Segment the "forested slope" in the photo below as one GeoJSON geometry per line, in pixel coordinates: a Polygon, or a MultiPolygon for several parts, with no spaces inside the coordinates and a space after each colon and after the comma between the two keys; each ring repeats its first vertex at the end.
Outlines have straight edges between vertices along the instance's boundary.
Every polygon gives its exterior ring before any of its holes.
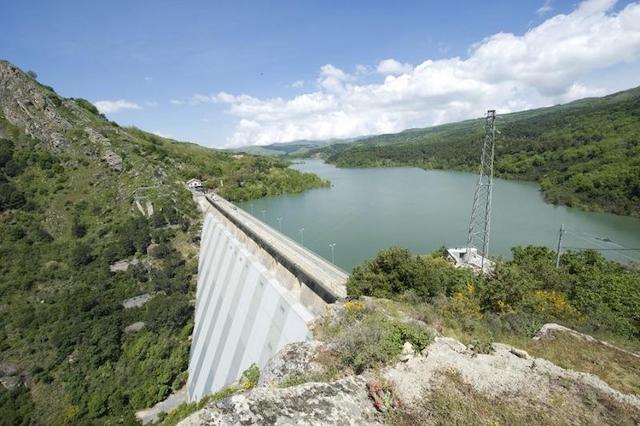
{"type": "Polygon", "coordinates": [[[247,155],[239,156],[165,139],[133,128],[122,128],[102,117],[91,103],[80,99],[64,99],[8,63],[0,60],[0,381],[0,424],[132,424],[134,411],[154,404],[185,383],[191,329],[200,217],[183,182],[192,177],[201,177],[210,187],[218,187],[222,195],[237,200],[295,191],[328,184],[316,176],[290,170],[284,161],[247,155]],[[144,293],[154,297],[143,306],[126,309],[121,302],[144,293]]]}
{"type": "MultiPolygon", "coordinates": [[[[548,201],[563,204],[636,216],[640,216],[640,87],[600,98],[585,99],[564,105],[498,116],[497,126],[500,132],[496,148],[496,173],[499,177],[539,181],[548,201]]],[[[376,136],[351,144],[339,144],[313,151],[309,155],[320,155],[340,167],[381,167],[409,165],[425,168],[475,171],[478,165],[483,134],[483,120],[478,119],[423,129],[414,129],[396,134],[376,136]]]]}

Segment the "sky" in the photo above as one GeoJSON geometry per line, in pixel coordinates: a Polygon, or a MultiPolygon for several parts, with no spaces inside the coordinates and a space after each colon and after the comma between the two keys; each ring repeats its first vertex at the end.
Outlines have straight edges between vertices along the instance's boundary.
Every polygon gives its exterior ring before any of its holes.
{"type": "Polygon", "coordinates": [[[320,140],[394,132],[482,116],[488,108],[503,113],[566,102],[588,96],[598,96],[640,85],[640,1],[595,0],[575,1],[547,0],[443,1],[312,0],[284,1],[147,1],[137,0],[100,2],[32,0],[28,2],[0,0],[0,57],[38,74],[38,79],[66,97],[82,97],[94,103],[109,119],[169,137],[219,148],[309,139],[320,140]]]}

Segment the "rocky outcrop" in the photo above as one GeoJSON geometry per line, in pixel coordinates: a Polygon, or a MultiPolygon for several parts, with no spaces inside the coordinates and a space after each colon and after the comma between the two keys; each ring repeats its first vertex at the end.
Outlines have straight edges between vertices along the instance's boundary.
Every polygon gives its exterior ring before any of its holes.
{"type": "MultiPolygon", "coordinates": [[[[493,343],[493,353],[487,354],[480,353],[452,338],[438,337],[420,353],[416,353],[410,344],[405,344],[398,363],[389,366],[376,373],[366,372],[362,375],[349,375],[330,382],[310,382],[283,388],[290,377],[312,377],[326,367],[317,362],[319,353],[326,350],[323,343],[314,341],[287,345],[266,366],[257,387],[249,392],[211,403],[182,422],[182,426],[207,425],[336,425],[384,424],[393,416],[422,410],[420,418],[431,424],[439,424],[424,403],[433,394],[442,391],[455,375],[463,386],[469,386],[478,397],[503,404],[507,401],[520,410],[543,410],[555,401],[561,401],[573,410],[573,415],[582,416],[574,419],[578,425],[580,417],[587,422],[598,422],[603,419],[599,415],[614,406],[631,413],[632,418],[640,419],[640,400],[638,396],[619,392],[595,375],[564,369],[546,360],[530,356],[527,352],[505,344],[493,343]]],[[[561,407],[553,413],[555,419],[564,415],[561,407]]],[[[609,417],[609,423],[617,418],[609,417]]]]}
{"type": "Polygon", "coordinates": [[[208,425],[341,425],[385,424],[369,398],[366,388],[366,380],[361,376],[350,376],[330,383],[308,383],[293,387],[283,389],[267,387],[259,387],[248,393],[234,396],[222,401],[213,403],[203,410],[197,412],[180,423],[183,426],[208,425]]]}
{"type": "Polygon", "coordinates": [[[295,376],[310,375],[322,372],[324,367],[314,360],[321,346],[321,342],[316,341],[303,342],[293,343],[286,346],[273,357],[261,373],[258,386],[278,386],[295,376]]]}
{"type": "Polygon", "coordinates": [[[119,155],[114,152],[110,150],[106,150],[101,158],[107,163],[107,165],[115,171],[119,172],[123,170],[123,163],[122,159],[119,155]]]}
{"type": "MultiPolygon", "coordinates": [[[[24,130],[26,134],[43,142],[50,151],[75,150],[89,156],[95,156],[105,162],[108,167],[117,172],[121,172],[124,168],[122,156],[115,152],[109,139],[102,134],[100,127],[95,125],[90,118],[91,113],[78,106],[75,101],[61,98],[51,90],[40,85],[33,79],[9,62],[0,60],[0,115],[17,127],[24,130]],[[78,131],[80,128],[86,134],[89,144],[83,147],[75,146],[78,141],[78,136],[68,136],[70,130],[78,131]]],[[[118,132],[123,134],[127,132],[118,132]]]]}
{"type": "Polygon", "coordinates": [[[69,121],[59,113],[56,103],[62,103],[61,99],[54,94],[47,96],[45,91],[37,82],[26,75],[19,69],[8,62],[0,60],[0,112],[11,124],[25,130],[25,133],[46,143],[50,149],[57,150],[68,144],[64,136],[66,131],[72,127],[69,121]]]}
{"type": "Polygon", "coordinates": [[[640,354],[633,352],[627,350],[613,345],[608,342],[596,339],[589,335],[585,334],[555,323],[548,323],[543,325],[543,326],[533,338],[535,340],[553,339],[557,333],[565,333],[584,341],[591,342],[596,342],[600,344],[640,359],[640,354]]]}
{"type": "Polygon", "coordinates": [[[384,374],[385,379],[394,384],[397,395],[403,402],[410,403],[417,400],[438,385],[441,371],[455,371],[461,375],[463,381],[471,385],[479,392],[492,396],[513,395],[544,400],[558,383],[564,381],[591,388],[623,404],[627,404],[640,410],[640,398],[635,395],[624,394],[614,389],[595,375],[564,369],[544,359],[531,357],[526,352],[504,344],[494,343],[492,354],[478,354],[467,349],[465,345],[452,338],[439,337],[419,355],[389,368],[384,374]]]}
{"type": "Polygon", "coordinates": [[[0,385],[6,389],[12,389],[19,385],[22,381],[18,373],[19,373],[18,367],[15,364],[7,362],[0,362],[0,385]]]}

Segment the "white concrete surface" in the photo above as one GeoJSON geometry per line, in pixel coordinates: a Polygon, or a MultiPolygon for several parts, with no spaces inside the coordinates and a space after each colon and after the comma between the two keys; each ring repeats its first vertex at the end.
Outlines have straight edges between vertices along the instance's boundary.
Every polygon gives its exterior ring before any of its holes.
{"type": "Polygon", "coordinates": [[[194,330],[189,364],[188,395],[191,402],[236,381],[244,370],[254,363],[261,366],[285,344],[312,338],[307,325],[315,316],[302,302],[299,291],[292,291],[278,282],[276,275],[265,266],[230,230],[222,217],[210,212],[206,214],[202,234],[194,330]]]}

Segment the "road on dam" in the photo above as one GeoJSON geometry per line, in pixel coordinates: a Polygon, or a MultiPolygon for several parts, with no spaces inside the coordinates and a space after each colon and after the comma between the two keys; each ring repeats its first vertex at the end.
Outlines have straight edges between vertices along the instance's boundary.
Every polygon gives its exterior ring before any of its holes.
{"type": "Polygon", "coordinates": [[[218,196],[206,196],[209,201],[228,218],[237,224],[243,226],[268,245],[293,266],[303,272],[306,276],[311,277],[322,285],[326,291],[338,298],[346,297],[346,291],[345,284],[348,278],[348,273],[309,250],[290,238],[274,229],[243,210],[237,207],[232,203],[218,196]]]}

